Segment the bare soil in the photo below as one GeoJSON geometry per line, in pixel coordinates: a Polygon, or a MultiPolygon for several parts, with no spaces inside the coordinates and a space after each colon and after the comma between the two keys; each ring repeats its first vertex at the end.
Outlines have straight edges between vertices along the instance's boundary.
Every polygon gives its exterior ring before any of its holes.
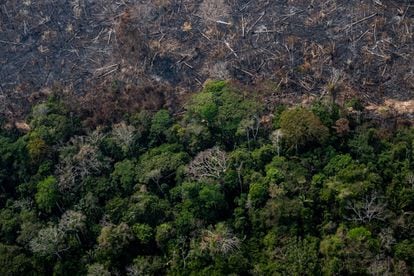
{"type": "Polygon", "coordinates": [[[374,105],[387,104],[383,101],[411,101],[414,97],[414,3],[409,0],[193,0],[69,0],[1,0],[0,5],[0,113],[9,117],[18,117],[27,113],[32,103],[42,98],[56,88],[75,97],[77,101],[92,104],[102,91],[117,91],[126,97],[119,98],[128,101],[146,97],[146,101],[169,107],[190,92],[197,91],[207,78],[235,79],[242,83],[258,85],[257,92],[270,99],[286,99],[300,101],[305,97],[317,97],[330,93],[339,101],[356,96],[374,105]],[[175,91],[153,93],[155,97],[178,100],[150,100],[151,91],[149,87],[173,87],[175,91]]]}

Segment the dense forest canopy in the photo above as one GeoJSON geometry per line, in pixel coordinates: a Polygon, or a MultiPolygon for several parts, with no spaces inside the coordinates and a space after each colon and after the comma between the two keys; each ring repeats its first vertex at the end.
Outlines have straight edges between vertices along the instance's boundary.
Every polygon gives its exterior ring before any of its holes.
{"type": "Polygon", "coordinates": [[[48,100],[33,107],[28,120],[30,130],[25,133],[3,127],[0,134],[0,275],[319,275],[409,275],[414,273],[414,127],[393,121],[385,123],[367,117],[357,99],[352,99],[342,106],[335,105],[329,97],[323,97],[306,106],[274,106],[269,110],[253,95],[225,81],[212,81],[205,84],[203,90],[189,98],[183,113],[173,114],[168,110],[142,110],[123,114],[122,118],[100,121],[92,127],[87,114],[78,113],[56,95],[51,95],[48,100]]]}

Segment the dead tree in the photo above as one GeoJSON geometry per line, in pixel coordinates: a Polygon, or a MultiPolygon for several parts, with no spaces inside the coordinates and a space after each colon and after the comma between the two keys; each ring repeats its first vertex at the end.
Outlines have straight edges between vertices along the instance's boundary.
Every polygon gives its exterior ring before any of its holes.
{"type": "Polygon", "coordinates": [[[223,255],[234,252],[240,249],[241,242],[239,238],[232,234],[229,228],[221,223],[216,226],[214,230],[204,230],[202,235],[202,239],[200,244],[200,248],[204,251],[207,251],[213,254],[223,254],[223,255]]]}
{"type": "Polygon", "coordinates": [[[59,222],[59,227],[62,231],[67,232],[82,232],[85,230],[86,224],[86,217],[83,213],[78,211],[68,210],[62,216],[60,221],[59,222]]]}
{"type": "Polygon", "coordinates": [[[187,169],[187,173],[189,177],[195,180],[203,180],[210,179],[217,180],[221,178],[226,171],[228,167],[228,158],[226,152],[222,151],[217,147],[215,147],[199,153],[189,165],[187,169]]]}
{"type": "Polygon", "coordinates": [[[107,167],[109,163],[109,159],[103,156],[98,147],[104,136],[98,130],[91,133],[87,136],[80,136],[72,138],[68,144],[62,148],[61,152],[63,153],[60,161],[57,167],[58,183],[59,190],[63,192],[73,191],[79,188],[82,180],[89,176],[100,172],[107,167]],[[69,154],[64,152],[70,152],[69,154]]]}
{"type": "Polygon", "coordinates": [[[282,131],[279,129],[276,130],[271,133],[271,134],[270,138],[274,147],[275,147],[277,151],[277,155],[280,156],[281,142],[283,135],[282,136],[282,131]]]}
{"type": "Polygon", "coordinates": [[[368,223],[373,220],[377,220],[384,221],[386,217],[385,210],[386,212],[386,204],[380,201],[380,198],[376,192],[374,192],[369,195],[364,197],[363,201],[352,201],[347,204],[346,209],[352,211],[352,216],[346,219],[356,222],[363,223],[368,223]]]}
{"type": "Polygon", "coordinates": [[[50,226],[40,230],[35,238],[30,241],[29,245],[32,252],[41,256],[47,256],[56,255],[60,260],[61,256],[61,253],[68,250],[69,246],[64,244],[64,232],[56,226],[50,226]]]}
{"type": "Polygon", "coordinates": [[[86,216],[81,212],[70,210],[69,210],[63,214],[59,222],[58,228],[65,233],[67,233],[74,234],[78,241],[79,243],[80,241],[79,233],[85,232],[84,231],[86,226],[86,216]]]}
{"type": "Polygon", "coordinates": [[[122,123],[116,124],[114,125],[112,131],[112,136],[114,140],[114,142],[118,144],[125,153],[128,152],[134,141],[134,135],[135,129],[134,127],[130,125],[126,125],[125,122],[120,122],[122,123]]]}
{"type": "Polygon", "coordinates": [[[257,141],[257,137],[259,133],[261,122],[260,118],[256,115],[255,114],[252,118],[245,120],[243,120],[240,124],[238,131],[238,133],[246,136],[248,144],[249,149],[250,147],[251,142],[255,142],[257,141]]]}

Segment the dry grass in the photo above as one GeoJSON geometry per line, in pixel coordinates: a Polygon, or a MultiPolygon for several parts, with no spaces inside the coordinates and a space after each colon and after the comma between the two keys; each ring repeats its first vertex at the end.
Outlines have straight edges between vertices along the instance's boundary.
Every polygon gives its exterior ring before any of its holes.
{"type": "Polygon", "coordinates": [[[206,21],[205,24],[208,25],[218,21],[228,22],[231,12],[231,7],[227,2],[227,0],[203,0],[199,7],[198,14],[206,21]]]}

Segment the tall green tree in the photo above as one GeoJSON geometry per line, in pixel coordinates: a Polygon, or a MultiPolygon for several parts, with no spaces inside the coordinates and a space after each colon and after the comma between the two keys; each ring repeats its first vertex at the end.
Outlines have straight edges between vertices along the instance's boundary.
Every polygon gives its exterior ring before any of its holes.
{"type": "Polygon", "coordinates": [[[57,184],[57,182],[54,176],[50,176],[45,179],[41,181],[37,184],[37,192],[35,196],[36,204],[37,202],[38,207],[44,211],[49,212],[51,212],[54,207],[56,206],[59,195],[57,184]]]}
{"type": "Polygon", "coordinates": [[[307,109],[299,107],[288,109],[283,112],[280,117],[280,128],[282,132],[283,136],[287,142],[290,148],[298,148],[306,145],[310,143],[316,143],[323,144],[329,136],[329,132],[327,128],[322,123],[320,120],[314,113],[307,109]]]}

